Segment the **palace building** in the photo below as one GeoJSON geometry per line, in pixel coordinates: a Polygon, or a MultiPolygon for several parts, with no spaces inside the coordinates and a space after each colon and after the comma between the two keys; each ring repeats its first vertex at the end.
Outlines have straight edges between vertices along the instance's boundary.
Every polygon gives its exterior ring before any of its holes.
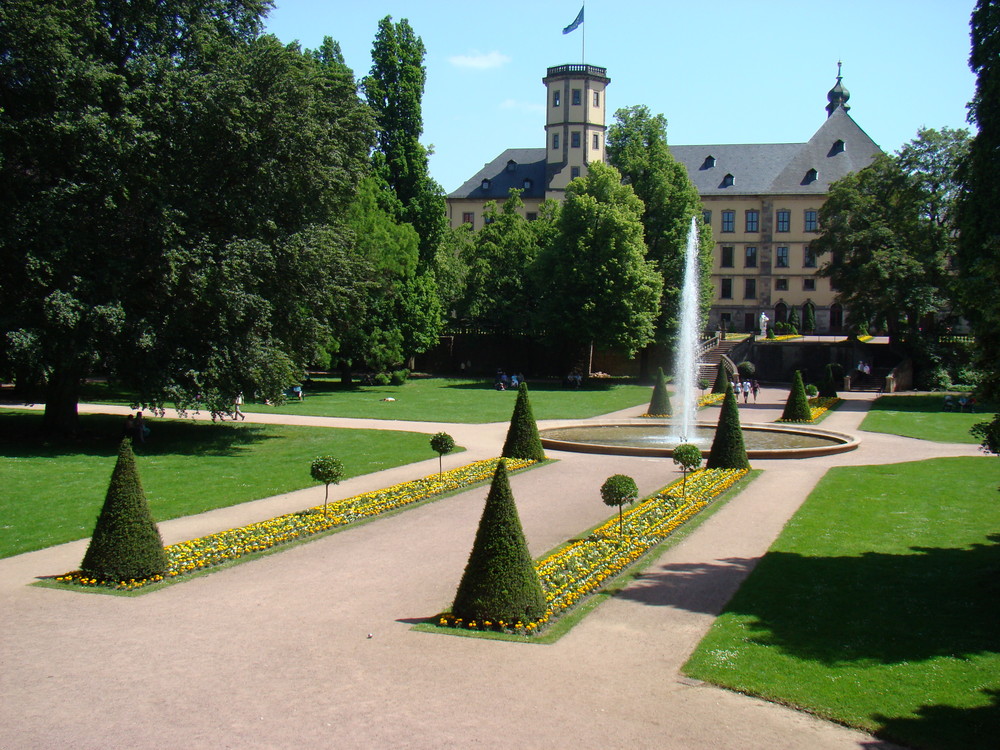
{"type": "MultiPolygon", "coordinates": [[[[832,182],[869,165],[882,151],[848,114],[849,91],[843,86],[839,68],[835,86],[827,94],[826,119],[805,143],[754,144],[670,145],[674,159],[683,164],[701,196],[705,222],[710,225],[716,242],[711,276],[714,292],[708,327],[724,326],[730,330],[754,331],[762,311],[774,322],[784,322],[794,306],[801,322],[805,305],[813,305],[818,332],[842,332],[846,313],[836,301],[828,279],[816,276],[818,263],[808,246],[818,232],[818,214],[832,182]]],[[[542,200],[560,200],[569,181],[586,173],[587,163],[605,160],[605,93],[610,82],[605,69],[590,64],[552,66],[543,80],[546,90],[545,148],[507,149],[446,198],[451,226],[471,224],[474,229],[482,228],[484,205],[489,201],[504,202],[511,188],[521,188],[525,217],[535,219],[542,200]]]]}

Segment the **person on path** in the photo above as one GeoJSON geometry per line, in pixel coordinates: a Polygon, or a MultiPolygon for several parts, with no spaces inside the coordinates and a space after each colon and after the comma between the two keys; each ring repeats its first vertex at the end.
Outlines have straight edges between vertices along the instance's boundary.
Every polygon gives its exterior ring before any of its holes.
{"type": "Polygon", "coordinates": [[[238,418],[245,421],[245,414],[241,410],[241,406],[244,402],[244,398],[242,392],[237,394],[234,400],[234,419],[238,418]]]}
{"type": "Polygon", "coordinates": [[[743,389],[744,404],[747,404],[748,402],[751,390],[751,384],[749,380],[745,380],[742,385],[743,389]]]}
{"type": "Polygon", "coordinates": [[[757,402],[758,396],[760,389],[759,383],[756,379],[752,379],[751,388],[755,404],[757,402]]]}

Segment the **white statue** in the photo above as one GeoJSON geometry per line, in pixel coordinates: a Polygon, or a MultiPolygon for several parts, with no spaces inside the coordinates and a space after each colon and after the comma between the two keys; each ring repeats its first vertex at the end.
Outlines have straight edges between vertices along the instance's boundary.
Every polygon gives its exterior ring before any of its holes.
{"type": "Polygon", "coordinates": [[[767,326],[769,319],[766,314],[767,313],[762,312],[759,319],[760,333],[760,337],[766,337],[767,333],[767,326]]]}

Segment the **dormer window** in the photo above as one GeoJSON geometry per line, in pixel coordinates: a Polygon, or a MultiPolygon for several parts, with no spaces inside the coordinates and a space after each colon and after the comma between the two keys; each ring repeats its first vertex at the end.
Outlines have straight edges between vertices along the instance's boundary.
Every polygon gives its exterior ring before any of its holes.
{"type": "Polygon", "coordinates": [[[731,173],[727,173],[723,179],[720,187],[730,187],[735,185],[735,177],[731,173]]]}
{"type": "Polygon", "coordinates": [[[716,165],[716,158],[711,155],[706,156],[701,168],[703,170],[714,168],[716,165]]]}
{"type": "Polygon", "coordinates": [[[802,184],[810,184],[815,182],[818,178],[818,171],[814,168],[810,168],[806,173],[804,178],[802,184]]]}
{"type": "Polygon", "coordinates": [[[490,187],[490,180],[484,178],[482,181],[481,185],[481,189],[484,191],[488,191],[490,187]]]}
{"type": "Polygon", "coordinates": [[[833,144],[830,150],[828,155],[831,156],[844,152],[846,149],[846,143],[841,139],[837,139],[833,144]]]}
{"type": "Polygon", "coordinates": [[[517,164],[515,160],[509,160],[506,165],[506,172],[512,172],[516,171],[517,164]]]}

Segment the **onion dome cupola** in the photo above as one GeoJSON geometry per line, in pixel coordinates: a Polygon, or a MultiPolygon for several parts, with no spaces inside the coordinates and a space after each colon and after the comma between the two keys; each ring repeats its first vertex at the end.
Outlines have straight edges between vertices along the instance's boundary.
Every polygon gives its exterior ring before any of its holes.
{"type": "Polygon", "coordinates": [[[830,117],[838,107],[842,107],[846,113],[850,108],[847,102],[851,96],[847,88],[843,86],[842,81],[841,70],[842,62],[838,60],[838,72],[835,86],[827,93],[828,105],[825,107],[830,117]]]}

